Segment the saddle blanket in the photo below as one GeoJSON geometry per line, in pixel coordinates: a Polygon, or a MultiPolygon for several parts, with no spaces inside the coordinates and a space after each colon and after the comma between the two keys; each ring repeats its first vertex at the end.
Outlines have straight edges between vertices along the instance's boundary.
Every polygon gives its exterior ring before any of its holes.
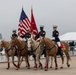
{"type": "Polygon", "coordinates": [[[66,49],[63,43],[61,43],[61,47],[63,51],[64,50],[66,49]]]}

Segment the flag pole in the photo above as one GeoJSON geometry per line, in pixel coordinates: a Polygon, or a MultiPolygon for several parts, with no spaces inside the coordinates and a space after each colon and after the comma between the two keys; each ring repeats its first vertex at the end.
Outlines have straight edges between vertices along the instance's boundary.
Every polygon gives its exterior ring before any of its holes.
{"type": "Polygon", "coordinates": [[[32,24],[32,13],[33,15],[32,4],[31,7],[31,31],[33,31],[32,24]]]}

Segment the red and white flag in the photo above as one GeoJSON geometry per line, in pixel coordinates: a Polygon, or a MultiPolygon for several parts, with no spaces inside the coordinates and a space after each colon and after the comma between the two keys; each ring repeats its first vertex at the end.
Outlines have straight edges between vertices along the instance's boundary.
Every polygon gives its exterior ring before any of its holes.
{"type": "Polygon", "coordinates": [[[36,35],[38,34],[38,30],[36,24],[33,13],[33,9],[31,7],[31,29],[33,34],[36,35]]]}

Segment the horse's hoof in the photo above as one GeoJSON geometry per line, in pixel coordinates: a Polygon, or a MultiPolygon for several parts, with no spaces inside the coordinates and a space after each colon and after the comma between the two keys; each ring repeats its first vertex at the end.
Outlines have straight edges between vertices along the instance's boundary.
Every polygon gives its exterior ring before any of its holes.
{"type": "Polygon", "coordinates": [[[29,66],[24,66],[27,67],[29,66]]]}
{"type": "Polygon", "coordinates": [[[5,69],[9,70],[9,68],[7,68],[5,69]]]}
{"type": "Polygon", "coordinates": [[[18,68],[15,69],[18,70],[18,68]]]}
{"type": "Polygon", "coordinates": [[[37,70],[37,68],[34,68],[34,70],[37,70]]]}
{"type": "Polygon", "coordinates": [[[63,69],[63,67],[60,67],[60,69],[63,69]]]}
{"type": "Polygon", "coordinates": [[[43,69],[43,67],[42,67],[39,69],[43,69]]]}
{"type": "Polygon", "coordinates": [[[18,68],[20,68],[19,66],[18,68]]]}
{"type": "Polygon", "coordinates": [[[27,69],[30,69],[30,67],[27,67],[27,69]]]}
{"type": "Polygon", "coordinates": [[[46,67],[47,66],[43,67],[46,68],[46,67]]]}
{"type": "Polygon", "coordinates": [[[55,70],[58,70],[58,68],[55,68],[55,70]]]}
{"type": "Polygon", "coordinates": [[[52,68],[52,66],[49,67],[52,68]]]}
{"type": "Polygon", "coordinates": [[[67,66],[70,67],[70,65],[67,66]]]}
{"type": "Polygon", "coordinates": [[[45,67],[45,71],[48,71],[47,67],[46,69],[45,67]]]}
{"type": "Polygon", "coordinates": [[[39,67],[40,69],[40,64],[39,67]]]}

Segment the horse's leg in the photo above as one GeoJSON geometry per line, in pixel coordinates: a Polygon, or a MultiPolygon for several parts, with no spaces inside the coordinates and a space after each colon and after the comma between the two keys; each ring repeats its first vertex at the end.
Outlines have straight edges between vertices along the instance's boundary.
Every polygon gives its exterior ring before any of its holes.
{"type": "Polygon", "coordinates": [[[42,70],[43,68],[43,66],[41,62],[40,61],[40,55],[41,57],[40,53],[37,57],[38,57],[37,60],[39,62],[39,66],[42,70]]]}
{"type": "Polygon", "coordinates": [[[55,70],[59,69],[58,68],[57,61],[56,54],[54,57],[55,66],[55,70]]]}
{"type": "Polygon", "coordinates": [[[27,61],[26,60],[24,56],[23,56],[20,63],[20,66],[23,60],[23,57],[25,59],[26,67],[28,67],[27,61]]]}
{"type": "Polygon", "coordinates": [[[33,55],[34,61],[34,68],[36,71],[37,68],[36,57],[37,56],[33,55]]]}
{"type": "Polygon", "coordinates": [[[22,57],[20,62],[20,66],[23,60],[23,57],[22,57]]]}
{"type": "Polygon", "coordinates": [[[40,61],[40,57],[39,59],[39,66],[42,70],[43,68],[43,66],[41,62],[40,61]]]}
{"type": "Polygon", "coordinates": [[[50,68],[52,68],[53,62],[53,56],[51,56],[51,64],[50,68]]]}
{"type": "Polygon", "coordinates": [[[27,66],[28,69],[30,69],[29,58],[28,60],[28,55],[25,55],[25,59],[27,66]]]}
{"type": "Polygon", "coordinates": [[[70,67],[69,60],[71,60],[69,53],[69,52],[64,51],[65,54],[67,59],[67,66],[70,67]]]}
{"type": "Polygon", "coordinates": [[[9,69],[10,67],[9,56],[5,56],[7,57],[7,61],[8,65],[6,69],[9,69]]]}
{"type": "Polygon", "coordinates": [[[20,65],[20,60],[21,56],[19,54],[18,56],[18,60],[17,71],[19,69],[20,65]]]}
{"type": "Polygon", "coordinates": [[[63,68],[64,60],[64,56],[61,56],[62,64],[60,68],[62,69],[63,68]]]}
{"type": "Polygon", "coordinates": [[[38,53],[37,52],[35,62],[36,64],[34,68],[36,71],[38,65],[42,70],[43,66],[42,68],[42,63],[40,61],[40,54],[38,53]]]}
{"type": "Polygon", "coordinates": [[[46,55],[46,60],[45,71],[49,70],[48,69],[49,57],[49,55],[46,55]]]}
{"type": "Polygon", "coordinates": [[[12,62],[15,67],[17,67],[17,66],[14,62],[14,55],[12,55],[12,62]]]}

